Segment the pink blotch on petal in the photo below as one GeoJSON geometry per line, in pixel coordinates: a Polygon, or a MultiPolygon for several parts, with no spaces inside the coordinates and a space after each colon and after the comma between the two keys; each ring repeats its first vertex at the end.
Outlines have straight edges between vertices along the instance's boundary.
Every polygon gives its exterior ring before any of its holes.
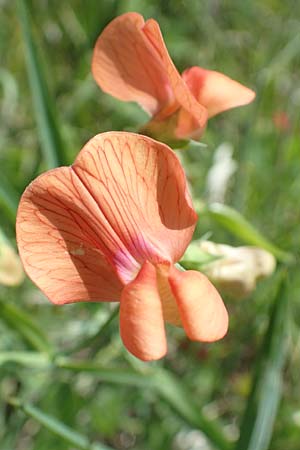
{"type": "MultiPolygon", "coordinates": [[[[117,237],[121,243],[112,247],[113,263],[119,267],[118,258],[121,246],[137,261],[139,266],[147,259],[155,264],[167,261],[177,261],[183,254],[192,236],[197,218],[193,208],[187,186],[184,172],[175,154],[165,145],[146,137],[130,133],[114,132],[99,135],[92,139],[79,154],[73,166],[74,170],[98,206],[99,210],[98,218],[106,229],[106,222],[110,227],[107,233],[117,237]]],[[[109,241],[106,247],[111,247],[109,241]]],[[[125,267],[122,263],[121,271],[125,267]]],[[[130,263],[128,269],[130,276],[130,263]]]]}

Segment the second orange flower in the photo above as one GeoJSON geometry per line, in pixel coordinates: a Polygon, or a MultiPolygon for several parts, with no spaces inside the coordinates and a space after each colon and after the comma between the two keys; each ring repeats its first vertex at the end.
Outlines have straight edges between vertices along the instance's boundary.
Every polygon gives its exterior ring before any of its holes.
{"type": "Polygon", "coordinates": [[[143,128],[143,132],[163,140],[180,139],[198,139],[202,134],[208,119],[226,110],[249,103],[255,98],[255,93],[251,90],[221,73],[197,67],[188,68],[180,75],[173,63],[166,47],[158,24],[153,18],[145,21],[139,13],[130,12],[116,18],[106,27],[97,40],[94,51],[92,63],[92,70],[94,78],[103,91],[121,100],[137,102],[147,112],[152,116],[152,120],[143,128]]]}

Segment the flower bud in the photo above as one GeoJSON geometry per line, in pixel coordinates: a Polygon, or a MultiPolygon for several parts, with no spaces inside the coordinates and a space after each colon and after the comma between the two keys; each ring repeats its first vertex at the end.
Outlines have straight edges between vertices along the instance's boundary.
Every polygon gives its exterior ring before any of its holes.
{"type": "Polygon", "coordinates": [[[15,251],[4,238],[0,234],[0,284],[10,286],[14,286],[19,284],[23,281],[24,277],[24,272],[19,257],[15,251]]]}
{"type": "Polygon", "coordinates": [[[247,296],[256,288],[256,284],[258,280],[271,275],[275,269],[276,265],[276,261],[273,255],[266,250],[256,247],[249,246],[235,247],[223,244],[219,244],[209,241],[201,241],[199,244],[200,249],[211,255],[221,258],[208,263],[200,269],[218,286],[220,290],[236,298],[242,298],[247,296]]]}

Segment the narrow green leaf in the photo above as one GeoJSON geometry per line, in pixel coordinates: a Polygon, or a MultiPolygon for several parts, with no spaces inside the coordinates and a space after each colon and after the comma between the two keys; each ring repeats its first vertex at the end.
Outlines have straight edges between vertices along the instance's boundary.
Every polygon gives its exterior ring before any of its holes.
{"type": "Polygon", "coordinates": [[[220,425],[208,419],[202,414],[201,410],[194,400],[192,394],[185,389],[181,382],[164,369],[154,368],[147,368],[140,372],[134,369],[112,368],[106,368],[96,363],[85,361],[79,361],[63,356],[58,356],[53,359],[37,352],[2,352],[0,355],[0,363],[15,362],[29,368],[33,367],[42,369],[48,369],[52,367],[78,372],[87,372],[95,374],[98,378],[104,382],[142,388],[147,389],[151,389],[155,392],[177,412],[190,426],[199,428],[203,432],[216,448],[220,450],[230,450],[232,446],[225,436],[220,425]]]}
{"type": "MultiPolygon", "coordinates": [[[[105,320],[101,324],[98,330],[93,334],[87,337],[82,341],[72,348],[73,349],[68,350],[67,354],[71,354],[88,347],[90,348],[95,344],[97,344],[102,335],[113,320],[115,319],[119,312],[119,307],[115,307],[107,316],[105,320]]],[[[98,349],[98,344],[97,346],[97,351],[98,349]]]]}
{"type": "Polygon", "coordinates": [[[47,355],[41,353],[35,352],[11,351],[4,351],[0,353],[0,366],[9,363],[19,364],[20,365],[27,368],[37,368],[39,369],[48,368],[50,364],[50,361],[47,355]]]}
{"type": "Polygon", "coordinates": [[[44,159],[48,168],[51,168],[67,164],[65,153],[54,111],[54,107],[48,91],[43,69],[38,57],[31,29],[27,0],[18,0],[18,10],[25,49],[26,56],[27,68],[38,129],[44,159]]]}
{"type": "Polygon", "coordinates": [[[236,450],[268,450],[272,434],[273,428],[282,392],[282,385],[283,369],[287,358],[288,316],[288,297],[286,291],[286,283],[285,274],[281,274],[279,288],[273,304],[268,327],[255,368],[253,384],[242,423],[241,427],[240,438],[236,445],[236,450]]]}
{"type": "Polygon", "coordinates": [[[18,207],[18,199],[19,201],[18,195],[14,190],[9,182],[3,173],[1,173],[0,180],[0,205],[3,209],[4,213],[8,220],[13,224],[15,223],[17,207],[18,207]]]}
{"type": "Polygon", "coordinates": [[[19,409],[26,415],[32,418],[42,425],[47,429],[64,440],[65,441],[76,448],[82,450],[114,450],[110,447],[106,446],[99,443],[91,443],[88,438],[69,427],[54,417],[47,414],[42,411],[38,408],[26,402],[22,402],[19,398],[13,398],[8,401],[11,405],[19,409]]]}
{"type": "Polygon", "coordinates": [[[145,367],[142,372],[134,369],[114,368],[107,368],[92,362],[72,359],[68,357],[58,356],[54,359],[44,356],[41,357],[37,352],[6,352],[0,355],[0,362],[16,362],[26,367],[30,368],[31,361],[34,368],[47,369],[53,367],[70,371],[79,372],[87,372],[93,374],[102,381],[108,383],[124,385],[146,389],[151,389],[174,409],[190,426],[198,428],[204,433],[214,446],[220,450],[230,450],[232,445],[225,436],[220,425],[208,419],[203,415],[199,406],[194,400],[193,396],[182,384],[182,383],[164,369],[145,367]]]}
{"type": "Polygon", "coordinates": [[[132,386],[149,387],[149,376],[139,373],[135,370],[119,368],[106,368],[96,363],[91,362],[87,361],[77,361],[69,358],[61,357],[57,357],[55,360],[55,365],[60,368],[70,370],[77,372],[88,372],[93,373],[103,381],[115,384],[122,384],[132,386]]]}
{"type": "Polygon", "coordinates": [[[0,300],[0,318],[7,323],[8,326],[16,331],[27,343],[32,349],[51,354],[53,354],[54,350],[52,346],[48,340],[45,334],[38,324],[33,320],[31,316],[15,305],[0,300]]]}
{"type": "Polygon", "coordinates": [[[224,435],[220,426],[214,422],[210,421],[202,414],[200,409],[194,401],[193,397],[178,380],[165,370],[156,368],[149,368],[143,371],[143,373],[128,369],[107,369],[93,363],[69,360],[69,358],[60,357],[55,360],[55,364],[60,368],[64,368],[69,370],[93,372],[103,381],[125,385],[136,386],[154,390],[165,401],[191,426],[199,428],[218,449],[223,450],[230,450],[232,447],[224,435]]]}
{"type": "Polygon", "coordinates": [[[200,429],[204,433],[214,446],[221,450],[230,450],[232,445],[225,436],[220,425],[206,418],[201,411],[200,407],[195,402],[191,393],[186,390],[185,386],[170,373],[162,369],[156,369],[153,375],[155,383],[155,387],[162,399],[163,399],[185,420],[193,427],[200,429]]]}
{"type": "Polygon", "coordinates": [[[218,203],[212,203],[214,204],[207,205],[201,208],[201,214],[207,214],[213,218],[218,223],[230,232],[250,245],[255,245],[268,251],[274,255],[279,261],[286,262],[293,262],[293,255],[283,251],[272,243],[266,238],[251,224],[247,221],[243,215],[231,207],[218,203]]]}
{"type": "Polygon", "coordinates": [[[187,269],[193,269],[200,270],[204,266],[214,261],[218,260],[222,258],[222,256],[213,255],[202,250],[200,246],[202,239],[201,239],[190,242],[191,243],[186,250],[183,257],[180,261],[180,265],[187,269]]]}

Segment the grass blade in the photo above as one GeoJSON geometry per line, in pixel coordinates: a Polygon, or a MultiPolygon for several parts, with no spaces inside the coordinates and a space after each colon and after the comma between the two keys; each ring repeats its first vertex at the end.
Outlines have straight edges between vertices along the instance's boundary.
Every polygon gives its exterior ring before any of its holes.
{"type": "Polygon", "coordinates": [[[70,370],[94,372],[101,380],[110,383],[124,384],[152,389],[180,415],[190,426],[199,428],[216,447],[221,450],[229,450],[232,448],[231,444],[224,435],[221,428],[218,424],[207,419],[202,413],[198,405],[194,402],[192,394],[189,393],[180,382],[167,371],[163,369],[154,368],[148,369],[141,373],[133,369],[106,369],[96,364],[72,361],[68,358],[60,357],[55,361],[58,367],[70,370]]]}
{"type": "Polygon", "coordinates": [[[164,399],[182,418],[188,422],[190,426],[200,429],[217,449],[224,450],[229,450],[232,448],[232,444],[226,438],[219,424],[208,419],[203,415],[199,407],[195,402],[191,393],[186,390],[184,385],[170,373],[163,369],[159,370],[157,368],[154,374],[155,386],[162,399],[164,399]]]}
{"type": "Polygon", "coordinates": [[[272,313],[270,317],[269,324],[262,346],[259,358],[256,366],[252,389],[248,401],[241,427],[241,431],[239,440],[236,446],[236,450],[268,450],[282,390],[282,374],[287,355],[288,309],[288,301],[286,293],[286,284],[285,275],[281,274],[280,285],[274,301],[272,313]]]}
{"type": "Polygon", "coordinates": [[[43,155],[47,168],[51,168],[67,164],[65,153],[57,122],[55,117],[53,104],[49,95],[43,69],[39,61],[32,34],[30,25],[28,8],[26,0],[18,0],[18,10],[26,55],[27,68],[38,129],[40,137],[41,147],[43,155]]]}
{"type": "Polygon", "coordinates": [[[10,363],[17,364],[21,365],[22,367],[35,368],[40,369],[49,367],[50,361],[47,355],[41,353],[35,352],[11,351],[2,351],[0,354],[0,366],[10,363]]]}
{"type": "Polygon", "coordinates": [[[13,398],[8,401],[11,405],[19,409],[26,415],[31,418],[35,420],[46,428],[53,433],[58,436],[71,445],[78,449],[83,450],[114,450],[110,447],[108,447],[98,443],[91,443],[88,438],[69,427],[54,417],[47,414],[42,411],[36,407],[27,402],[23,402],[17,398],[13,398]]]}
{"type": "Polygon", "coordinates": [[[8,326],[16,331],[29,346],[31,348],[40,352],[48,353],[49,354],[53,354],[54,350],[52,346],[47,339],[46,335],[36,322],[32,320],[31,316],[13,304],[9,304],[1,300],[0,301],[0,317],[8,326]]]}
{"type": "Polygon", "coordinates": [[[2,172],[0,179],[0,206],[2,206],[4,212],[9,221],[13,224],[15,223],[17,207],[18,207],[18,194],[14,190],[11,185],[6,179],[2,172]]]}
{"type": "Polygon", "coordinates": [[[41,370],[53,368],[63,369],[74,372],[84,372],[93,373],[100,380],[108,383],[124,385],[146,389],[152,389],[163,400],[170,405],[177,414],[192,427],[200,429],[217,449],[222,450],[229,450],[233,447],[224,435],[221,427],[216,421],[212,421],[206,418],[202,413],[199,407],[195,402],[192,395],[177,379],[164,369],[152,368],[147,368],[140,372],[134,369],[116,368],[107,368],[93,362],[76,360],[62,356],[58,356],[53,359],[44,355],[41,356],[38,352],[4,352],[0,354],[0,363],[14,362],[22,365],[30,369],[31,367],[40,368],[41,370]]]}
{"type": "Polygon", "coordinates": [[[147,374],[143,374],[131,369],[106,368],[96,363],[91,362],[87,361],[79,361],[64,357],[59,357],[55,359],[55,365],[60,368],[69,370],[77,372],[87,372],[94,373],[102,381],[115,384],[122,384],[132,386],[145,387],[149,387],[149,384],[151,384],[151,379],[149,383],[149,377],[147,374]]]}
{"type": "Polygon", "coordinates": [[[279,261],[286,262],[293,262],[293,255],[283,251],[272,243],[266,238],[251,224],[246,220],[244,216],[234,209],[226,205],[218,203],[213,203],[204,207],[201,211],[202,214],[205,213],[212,217],[214,220],[230,232],[250,245],[255,245],[268,251],[274,255],[279,261]]]}
{"type": "Polygon", "coordinates": [[[114,319],[115,319],[119,312],[119,306],[117,306],[108,314],[106,320],[102,323],[97,331],[93,334],[89,336],[69,350],[68,350],[67,354],[70,354],[75,353],[82,349],[87,348],[94,350],[93,354],[96,350],[96,347],[98,351],[98,346],[94,345],[97,344],[102,335],[106,330],[114,319]]]}

